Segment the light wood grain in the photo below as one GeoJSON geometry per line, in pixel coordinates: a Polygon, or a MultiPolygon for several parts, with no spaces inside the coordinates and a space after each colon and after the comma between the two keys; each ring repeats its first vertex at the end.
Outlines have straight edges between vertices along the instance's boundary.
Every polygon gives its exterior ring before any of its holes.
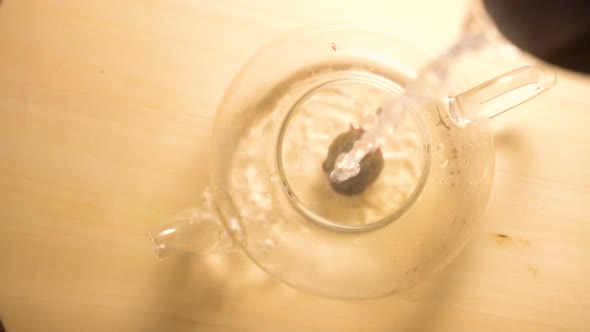
{"type": "MultiPolygon", "coordinates": [[[[278,1],[128,0],[111,1],[7,0],[0,5],[0,253],[0,315],[8,331],[426,331],[590,331],[590,79],[561,72],[558,86],[538,99],[496,120],[497,173],[490,205],[479,231],[464,252],[444,272],[413,290],[385,298],[363,301],[342,301],[320,298],[291,289],[264,274],[240,252],[209,256],[182,255],[159,263],[153,258],[144,232],[182,207],[195,201],[207,182],[207,145],[215,108],[232,76],[254,51],[284,31],[308,23],[349,17],[388,21],[398,33],[411,37],[418,44],[438,50],[454,36],[464,5],[463,1],[302,0],[287,2],[278,1]]],[[[471,80],[475,83],[512,65],[510,61],[487,58],[474,61],[471,80]]]]}

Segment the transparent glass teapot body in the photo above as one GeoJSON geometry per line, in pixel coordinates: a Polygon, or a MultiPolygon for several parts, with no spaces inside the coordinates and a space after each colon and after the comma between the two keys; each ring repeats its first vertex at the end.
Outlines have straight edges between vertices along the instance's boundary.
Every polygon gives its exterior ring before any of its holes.
{"type": "Polygon", "coordinates": [[[217,112],[212,140],[209,192],[205,193],[203,208],[185,210],[178,218],[150,233],[157,256],[164,257],[178,250],[213,252],[239,246],[263,269],[291,286],[320,295],[342,298],[366,298],[386,295],[415,285],[448,263],[463,247],[484,211],[492,186],[494,167],[493,141],[489,118],[534,96],[552,86],[555,80],[553,72],[541,67],[529,66],[504,74],[470,90],[463,88],[458,80],[452,83],[447,96],[419,109],[410,110],[393,137],[382,147],[384,167],[376,182],[359,195],[343,195],[332,190],[321,167],[333,138],[352,127],[362,127],[383,101],[401,94],[404,86],[432,57],[409,44],[382,32],[353,25],[295,31],[263,48],[245,65],[230,85],[217,112]]]}

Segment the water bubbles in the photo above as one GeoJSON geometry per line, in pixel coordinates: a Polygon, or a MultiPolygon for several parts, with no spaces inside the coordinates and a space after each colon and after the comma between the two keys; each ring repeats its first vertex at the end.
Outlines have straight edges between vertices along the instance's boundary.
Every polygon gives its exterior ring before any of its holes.
{"type": "Polygon", "coordinates": [[[360,170],[360,164],[355,160],[357,156],[343,153],[338,156],[334,168],[330,174],[330,179],[335,182],[340,182],[344,181],[359,174],[360,170]]]}
{"type": "Polygon", "coordinates": [[[272,210],[272,199],[271,195],[267,192],[263,192],[255,191],[250,194],[250,201],[257,209],[258,210],[264,211],[268,211],[272,210]]]}
{"type": "Polygon", "coordinates": [[[360,162],[365,156],[381,147],[385,144],[388,133],[395,132],[403,120],[410,105],[410,99],[401,97],[399,100],[387,100],[383,103],[381,109],[384,111],[374,113],[376,118],[376,126],[366,131],[359,139],[355,141],[351,150],[342,154],[337,157],[334,168],[330,175],[330,179],[335,182],[342,182],[359,174],[360,170],[360,162]]]}

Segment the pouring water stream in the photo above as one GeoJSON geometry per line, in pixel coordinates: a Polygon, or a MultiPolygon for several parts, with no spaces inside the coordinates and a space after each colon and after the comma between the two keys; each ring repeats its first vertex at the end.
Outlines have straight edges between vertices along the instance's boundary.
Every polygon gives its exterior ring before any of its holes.
{"type": "Polygon", "coordinates": [[[394,135],[397,127],[401,123],[409,107],[419,108],[436,98],[442,97],[446,89],[447,83],[452,65],[464,55],[482,50],[498,38],[499,34],[491,24],[485,24],[476,14],[477,6],[476,4],[468,14],[462,28],[461,37],[440,55],[429,63],[418,73],[417,77],[408,82],[402,95],[397,98],[385,100],[379,109],[369,121],[369,125],[363,136],[355,142],[351,150],[340,154],[337,158],[334,168],[330,174],[330,181],[337,182],[343,182],[359,174],[360,170],[360,163],[366,155],[376,150],[385,144],[387,137],[394,135]]]}

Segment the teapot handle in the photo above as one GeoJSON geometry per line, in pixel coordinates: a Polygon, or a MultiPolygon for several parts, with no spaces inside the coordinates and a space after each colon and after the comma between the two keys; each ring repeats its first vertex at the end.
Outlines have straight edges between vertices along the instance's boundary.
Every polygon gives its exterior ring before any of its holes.
{"type": "Polygon", "coordinates": [[[545,66],[533,65],[527,65],[503,74],[487,81],[459,95],[449,98],[449,109],[451,118],[458,126],[463,127],[479,117],[484,116],[492,118],[509,110],[533,98],[554,86],[556,82],[556,75],[554,70],[545,66]]]}
{"type": "Polygon", "coordinates": [[[175,216],[171,221],[148,232],[148,236],[153,245],[155,255],[160,259],[182,252],[207,253],[214,253],[228,250],[234,247],[233,241],[220,220],[218,215],[215,210],[215,203],[210,192],[207,189],[202,196],[203,202],[201,207],[189,208],[182,211],[175,216]]]}

